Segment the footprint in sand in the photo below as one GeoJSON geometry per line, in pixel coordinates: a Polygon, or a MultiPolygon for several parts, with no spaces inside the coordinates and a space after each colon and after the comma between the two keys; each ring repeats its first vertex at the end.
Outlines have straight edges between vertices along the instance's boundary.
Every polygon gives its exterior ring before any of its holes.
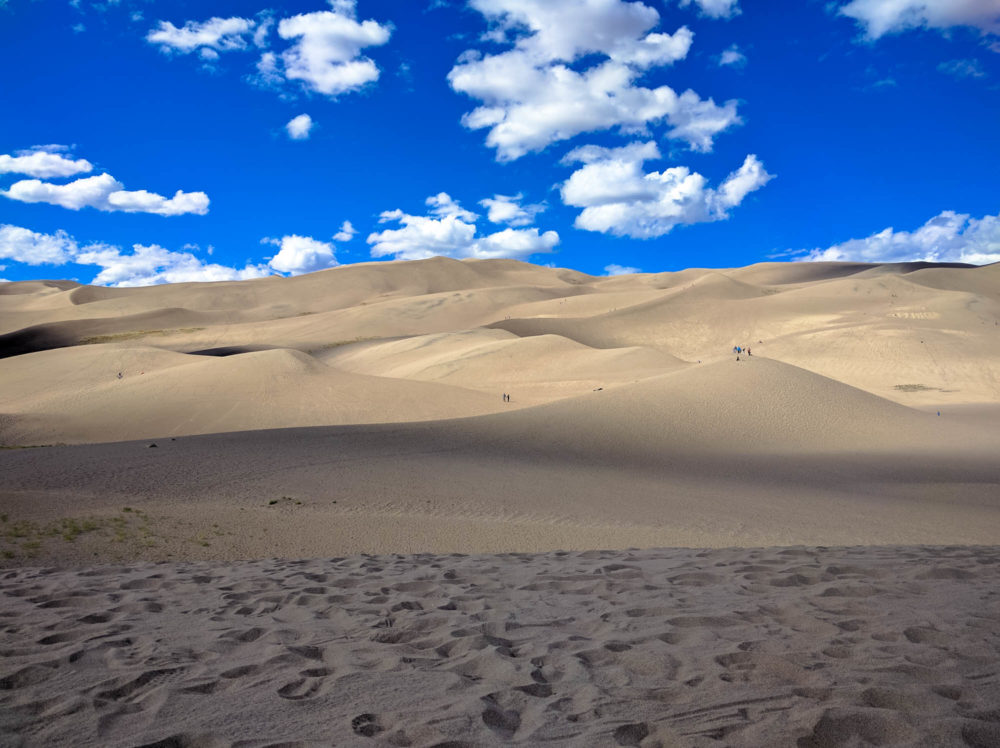
{"type": "Polygon", "coordinates": [[[613,736],[618,746],[640,746],[642,740],[649,736],[649,729],[646,723],[641,722],[623,725],[615,729],[613,736]]]}
{"type": "Polygon", "coordinates": [[[351,721],[351,727],[353,732],[364,737],[373,737],[385,729],[380,725],[376,715],[368,713],[364,713],[354,717],[351,721]]]}

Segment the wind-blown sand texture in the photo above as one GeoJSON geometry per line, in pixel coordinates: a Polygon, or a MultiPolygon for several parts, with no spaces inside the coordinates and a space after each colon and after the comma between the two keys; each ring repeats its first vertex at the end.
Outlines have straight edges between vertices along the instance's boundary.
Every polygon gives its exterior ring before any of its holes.
{"type": "Polygon", "coordinates": [[[1000,267],[808,263],[602,278],[510,261],[437,260],[359,265],[293,278],[125,289],[87,287],[63,281],[0,284],[0,482],[0,704],[0,745],[503,745],[1000,745],[997,561],[1000,554],[1000,267]],[[734,344],[753,348],[736,361],[734,344]]]}
{"type": "Polygon", "coordinates": [[[0,741],[10,744],[98,746],[525,745],[588,746],[996,746],[1000,741],[1000,557],[994,548],[902,548],[619,551],[488,556],[371,556],[329,560],[105,566],[79,571],[20,569],[0,577],[4,669],[0,684],[0,741]]]}

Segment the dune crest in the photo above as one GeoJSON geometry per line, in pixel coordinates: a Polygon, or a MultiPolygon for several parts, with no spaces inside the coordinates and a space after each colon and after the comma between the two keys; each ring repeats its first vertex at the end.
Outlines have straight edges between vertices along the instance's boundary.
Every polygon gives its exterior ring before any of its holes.
{"type": "MultiPolygon", "coordinates": [[[[232,430],[456,418],[554,402],[657,378],[703,363],[730,359],[733,345],[749,346],[756,356],[791,365],[903,405],[928,409],[1000,403],[1000,358],[993,352],[1000,316],[1000,272],[995,268],[927,264],[769,263],[728,270],[695,270],[606,278],[508,260],[461,261],[435,258],[416,262],[364,263],[292,278],[116,289],[84,286],[61,280],[2,284],[0,294],[0,444],[83,442],[232,430]]],[[[766,423],[783,404],[734,380],[729,399],[737,422],[766,423]]],[[[812,389],[810,411],[817,419],[841,412],[852,399],[846,390],[812,389]]],[[[727,396],[696,387],[707,373],[694,374],[673,396],[678,402],[727,396]]],[[[674,431],[699,433],[698,409],[691,403],[687,412],[671,411],[674,431]]],[[[782,370],[792,400],[807,380],[782,370]]],[[[795,429],[790,416],[778,430],[789,436],[795,429]]]]}

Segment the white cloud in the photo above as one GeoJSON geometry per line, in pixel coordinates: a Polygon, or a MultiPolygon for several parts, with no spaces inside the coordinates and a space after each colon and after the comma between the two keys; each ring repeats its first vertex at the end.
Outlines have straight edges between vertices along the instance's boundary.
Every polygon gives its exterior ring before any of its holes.
{"type": "Polygon", "coordinates": [[[79,250],[75,240],[62,230],[52,234],[38,233],[25,228],[6,224],[0,224],[0,259],[7,259],[31,265],[48,264],[65,264],[79,250]]]}
{"type": "Polygon", "coordinates": [[[476,215],[462,208],[445,192],[427,199],[427,203],[436,217],[410,215],[398,210],[382,212],[379,223],[398,222],[402,227],[369,234],[367,242],[372,245],[371,253],[373,257],[393,256],[401,260],[422,259],[434,256],[487,259],[503,257],[525,259],[533,254],[551,251],[559,242],[558,234],[552,230],[540,233],[538,229],[507,229],[484,236],[477,236],[476,215]]]}
{"type": "Polygon", "coordinates": [[[441,192],[436,195],[428,197],[425,202],[433,214],[442,217],[452,217],[465,222],[474,222],[478,219],[478,215],[461,207],[458,203],[453,200],[450,195],[444,192],[441,192]]]}
{"type": "Polygon", "coordinates": [[[310,237],[292,234],[284,236],[279,239],[264,238],[261,242],[273,244],[281,248],[278,254],[271,258],[268,265],[275,270],[293,275],[297,275],[330,268],[338,265],[332,244],[320,241],[310,237]]]}
{"type": "Polygon", "coordinates": [[[281,72],[278,55],[273,52],[265,52],[261,56],[256,64],[256,74],[247,77],[250,82],[263,88],[278,89],[284,81],[284,77],[281,72]]]}
{"type": "Polygon", "coordinates": [[[953,211],[943,211],[912,232],[896,231],[890,227],[862,239],[852,239],[825,249],[814,249],[797,259],[811,261],[819,260],[832,261],[890,262],[922,261],[935,262],[959,262],[977,264],[1000,262],[1000,214],[995,216],[987,215],[980,219],[971,218],[968,214],[960,214],[953,211]]]}
{"type": "Polygon", "coordinates": [[[584,164],[562,185],[561,194],[565,204],[583,208],[574,224],[577,228],[633,238],[652,238],[666,234],[678,224],[690,224],[727,219],[730,209],[739,205],[748,193],[760,188],[773,178],[754,155],[748,155],[740,168],[728,176],[718,188],[709,188],[705,177],[682,166],[669,168],[659,172],[643,173],[643,162],[660,157],[655,143],[645,142],[614,149],[591,146],[576,149],[566,156],[566,162],[578,161],[584,164]]]}
{"type": "Polygon", "coordinates": [[[470,248],[467,256],[481,259],[512,258],[526,259],[533,254],[550,252],[559,242],[558,234],[554,231],[539,232],[538,228],[524,229],[505,228],[501,231],[490,234],[476,240],[470,248]]]}
{"type": "Polygon", "coordinates": [[[268,44],[267,38],[274,24],[274,20],[269,11],[265,11],[257,15],[261,19],[258,23],[253,35],[253,42],[255,47],[260,48],[265,48],[268,44]]]}
{"type": "Polygon", "coordinates": [[[247,45],[245,36],[255,28],[255,22],[249,19],[237,17],[224,18],[214,17],[201,23],[189,21],[179,28],[169,21],[160,21],[158,27],[147,34],[146,39],[149,43],[159,45],[162,52],[186,54],[199,50],[202,56],[208,59],[217,59],[218,52],[245,49],[247,45]]]}
{"type": "Polygon", "coordinates": [[[492,199],[488,198],[480,201],[480,205],[488,209],[487,218],[491,223],[504,223],[515,227],[533,224],[536,215],[546,209],[545,205],[538,204],[520,205],[523,195],[519,193],[513,196],[495,195],[492,199]]]}
{"type": "Polygon", "coordinates": [[[740,10],[738,6],[738,0],[681,0],[680,6],[685,7],[692,4],[696,4],[699,8],[702,14],[714,18],[726,18],[740,14],[740,10]]]}
{"type": "Polygon", "coordinates": [[[854,19],[864,27],[866,36],[870,39],[877,39],[883,35],[921,27],[936,29],[946,29],[958,26],[974,27],[984,34],[1000,34],[1000,0],[852,0],[838,9],[840,14],[854,19]]]}
{"type": "Polygon", "coordinates": [[[189,252],[174,252],[157,245],[146,245],[134,244],[132,254],[124,254],[116,247],[101,249],[83,249],[73,261],[77,263],[102,267],[92,284],[118,287],[155,285],[168,283],[226,281],[264,277],[271,274],[266,266],[249,264],[241,269],[205,262],[189,252]]]}
{"type": "Polygon", "coordinates": [[[347,242],[351,241],[357,232],[350,221],[345,220],[340,229],[333,237],[334,241],[347,242]]]}
{"type": "Polygon", "coordinates": [[[265,276],[271,273],[266,266],[249,264],[240,269],[205,262],[190,252],[173,252],[157,245],[134,245],[131,253],[125,255],[120,247],[98,243],[80,246],[75,239],[62,230],[49,235],[13,225],[0,225],[0,259],[10,259],[30,265],[50,264],[57,265],[72,263],[96,266],[102,268],[92,282],[97,285],[134,286],[196,281],[240,280],[265,276]]]}
{"type": "Polygon", "coordinates": [[[719,66],[730,66],[740,68],[744,67],[747,62],[747,58],[739,49],[738,45],[734,44],[722,52],[719,59],[719,66]]]}
{"type": "Polygon", "coordinates": [[[616,276],[633,274],[643,272],[639,268],[628,266],[623,266],[616,264],[610,264],[604,267],[605,274],[608,276],[616,276]]]}
{"type": "Polygon", "coordinates": [[[958,78],[979,78],[986,77],[987,74],[977,59],[955,59],[940,63],[937,67],[938,71],[952,76],[958,78]]]}
{"type": "MultiPolygon", "coordinates": [[[[277,22],[277,36],[291,43],[283,52],[263,51],[256,65],[257,73],[247,77],[249,81],[266,88],[278,88],[286,81],[300,81],[306,88],[332,97],[361,88],[379,77],[379,69],[372,60],[361,55],[362,48],[386,44],[393,28],[370,20],[360,22],[355,19],[355,0],[330,0],[331,10],[294,15],[277,22]]],[[[196,52],[204,60],[214,63],[222,52],[247,49],[251,46],[266,50],[275,20],[272,11],[261,11],[254,19],[237,17],[223,18],[215,17],[203,22],[188,21],[180,28],[167,21],[160,21],[158,26],[147,34],[146,40],[166,53],[186,54],[196,52]]]]}
{"type": "Polygon", "coordinates": [[[17,181],[6,191],[0,191],[6,197],[23,202],[34,203],[47,203],[75,210],[90,206],[103,211],[141,212],[172,216],[188,213],[203,215],[208,212],[209,198],[204,192],[184,192],[179,189],[171,199],[145,190],[125,191],[122,184],[108,174],[103,174],[79,179],[66,184],[54,184],[34,179],[17,181]]]}
{"type": "Polygon", "coordinates": [[[333,97],[343,93],[356,90],[379,78],[379,69],[371,59],[359,55],[364,47],[384,45],[389,39],[392,29],[369,19],[358,24],[354,17],[354,2],[335,0],[332,4],[333,10],[302,14],[281,20],[278,26],[278,34],[283,40],[295,39],[295,43],[281,55],[285,77],[290,80],[299,80],[310,89],[333,97]]]}
{"type": "Polygon", "coordinates": [[[14,156],[6,154],[0,154],[0,173],[11,173],[24,174],[34,177],[50,178],[57,177],[66,177],[91,171],[93,167],[91,163],[84,159],[71,159],[58,152],[66,149],[61,146],[35,146],[30,149],[16,152],[14,156]]]}
{"type": "Polygon", "coordinates": [[[462,55],[447,77],[452,88],[483,103],[461,119],[468,129],[489,129],[486,144],[496,149],[498,160],[511,160],[584,132],[614,129],[635,131],[663,121],[672,127],[667,136],[684,140],[695,150],[710,151],[714,135],[739,121],[733,100],[720,107],[690,91],[680,95],[667,85],[651,89],[637,83],[649,68],[669,64],[686,56],[694,39],[691,31],[683,26],[673,34],[649,32],[660,20],[656,10],[639,2],[616,0],[474,0],[471,4],[493,24],[487,40],[513,45],[504,52],[485,56],[471,49],[462,55]],[[583,65],[570,66],[577,61],[596,56],[583,65]]]}
{"type": "Polygon", "coordinates": [[[307,114],[302,114],[295,117],[286,124],[286,129],[290,138],[294,140],[299,140],[308,139],[314,123],[311,117],[307,114]]]}
{"type": "Polygon", "coordinates": [[[471,0],[470,5],[484,15],[494,26],[489,38],[503,43],[513,37],[516,47],[537,62],[572,61],[586,54],[599,53],[620,61],[663,65],[686,57],[693,35],[685,26],[674,35],[658,33],[647,34],[659,21],[659,15],[655,9],[640,2],[623,2],[619,0],[471,0]]]}

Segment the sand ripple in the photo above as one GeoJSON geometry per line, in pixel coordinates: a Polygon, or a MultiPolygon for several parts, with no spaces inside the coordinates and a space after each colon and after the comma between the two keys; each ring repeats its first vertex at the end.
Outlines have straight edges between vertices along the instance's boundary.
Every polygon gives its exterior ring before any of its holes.
{"type": "Polygon", "coordinates": [[[77,570],[16,569],[0,577],[0,743],[6,745],[181,746],[368,745],[796,745],[804,747],[863,745],[1000,745],[1000,551],[996,548],[886,548],[614,551],[535,554],[371,556],[324,560],[103,566],[77,570]]]}

